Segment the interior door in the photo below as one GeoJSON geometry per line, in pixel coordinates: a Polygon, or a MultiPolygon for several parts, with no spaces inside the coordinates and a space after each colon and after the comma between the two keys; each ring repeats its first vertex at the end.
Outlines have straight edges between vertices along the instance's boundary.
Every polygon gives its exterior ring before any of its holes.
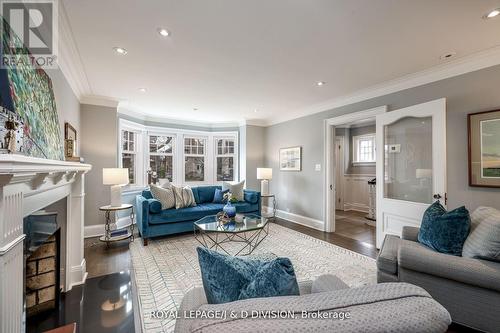
{"type": "Polygon", "coordinates": [[[377,161],[376,165],[377,185],[377,216],[376,239],[377,248],[380,248],[386,234],[401,234],[403,226],[419,226],[424,212],[433,201],[438,199],[446,206],[446,99],[440,99],[376,116],[376,133],[377,161]]]}
{"type": "Polygon", "coordinates": [[[334,187],[335,193],[335,209],[339,210],[343,210],[344,205],[343,204],[344,200],[343,195],[343,188],[344,166],[343,168],[344,162],[344,158],[343,143],[344,145],[343,137],[337,136],[335,142],[335,189],[334,187]]]}

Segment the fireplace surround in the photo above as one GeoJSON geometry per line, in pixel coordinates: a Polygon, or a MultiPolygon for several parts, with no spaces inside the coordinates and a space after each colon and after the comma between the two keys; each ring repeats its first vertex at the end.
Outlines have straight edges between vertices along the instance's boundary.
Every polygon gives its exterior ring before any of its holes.
{"type": "Polygon", "coordinates": [[[84,174],[90,170],[91,166],[87,164],[34,158],[20,155],[8,155],[2,154],[0,158],[0,332],[25,332],[24,268],[23,245],[25,235],[23,231],[23,218],[35,212],[61,200],[65,202],[65,216],[59,216],[59,222],[61,229],[61,283],[64,292],[68,291],[75,285],[84,283],[86,278],[86,266],[83,248],[84,224],[84,174]]]}

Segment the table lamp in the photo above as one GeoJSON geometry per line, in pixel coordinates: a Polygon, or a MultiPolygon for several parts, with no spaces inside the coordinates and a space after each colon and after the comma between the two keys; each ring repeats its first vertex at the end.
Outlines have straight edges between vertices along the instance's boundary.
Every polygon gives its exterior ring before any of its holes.
{"type": "Polygon", "coordinates": [[[261,180],[261,195],[268,195],[269,193],[269,182],[272,178],[272,168],[257,168],[257,179],[261,180]]]}
{"type": "Polygon", "coordinates": [[[121,206],[121,200],[122,186],[129,184],[128,168],[103,168],[103,185],[111,185],[111,198],[110,205],[114,207],[121,206]]]}

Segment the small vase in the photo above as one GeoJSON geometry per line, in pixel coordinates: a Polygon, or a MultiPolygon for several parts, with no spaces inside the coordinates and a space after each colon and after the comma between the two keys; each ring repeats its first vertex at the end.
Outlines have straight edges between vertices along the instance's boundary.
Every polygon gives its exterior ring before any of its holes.
{"type": "Polygon", "coordinates": [[[226,205],[223,207],[223,211],[227,214],[228,217],[232,218],[236,216],[236,208],[232,203],[228,201],[226,205]]]}

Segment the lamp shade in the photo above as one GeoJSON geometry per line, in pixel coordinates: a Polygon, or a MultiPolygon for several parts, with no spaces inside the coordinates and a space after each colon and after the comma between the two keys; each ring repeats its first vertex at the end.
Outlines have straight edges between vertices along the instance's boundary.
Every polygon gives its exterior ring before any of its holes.
{"type": "Polygon", "coordinates": [[[106,185],[127,185],[129,182],[129,172],[128,168],[103,168],[103,184],[106,185]]]}
{"type": "Polygon", "coordinates": [[[263,179],[268,180],[272,179],[272,168],[257,168],[257,179],[263,179]]]}

